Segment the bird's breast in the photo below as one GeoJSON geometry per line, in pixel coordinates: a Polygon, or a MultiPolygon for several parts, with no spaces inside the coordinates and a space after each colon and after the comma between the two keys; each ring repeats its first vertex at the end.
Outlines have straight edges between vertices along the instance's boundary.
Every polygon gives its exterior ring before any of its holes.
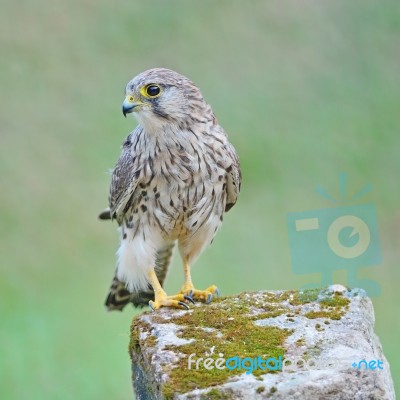
{"type": "Polygon", "coordinates": [[[216,216],[221,219],[226,201],[226,171],[224,167],[222,149],[205,142],[193,140],[192,136],[179,136],[169,141],[159,141],[155,138],[148,139],[140,156],[135,159],[137,172],[138,184],[130,209],[133,216],[132,221],[140,225],[149,225],[161,231],[163,235],[169,236],[185,230],[198,229],[216,216]]]}

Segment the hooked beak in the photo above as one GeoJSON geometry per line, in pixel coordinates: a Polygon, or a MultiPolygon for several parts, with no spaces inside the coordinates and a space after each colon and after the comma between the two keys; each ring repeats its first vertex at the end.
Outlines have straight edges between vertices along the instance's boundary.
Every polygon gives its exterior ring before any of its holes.
{"type": "Polygon", "coordinates": [[[125,118],[126,116],[126,114],[133,112],[135,108],[139,105],[139,103],[134,101],[136,100],[134,98],[132,95],[127,95],[122,105],[122,111],[125,118]]]}

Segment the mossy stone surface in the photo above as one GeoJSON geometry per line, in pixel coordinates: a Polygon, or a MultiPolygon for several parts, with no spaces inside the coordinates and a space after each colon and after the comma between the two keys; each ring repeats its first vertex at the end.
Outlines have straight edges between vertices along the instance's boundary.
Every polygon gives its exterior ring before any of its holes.
{"type": "Polygon", "coordinates": [[[301,358],[305,361],[312,359],[323,359],[335,344],[333,339],[347,330],[350,337],[359,335],[359,328],[351,320],[364,321],[365,327],[374,320],[368,300],[359,295],[354,297],[342,286],[340,291],[330,288],[299,291],[269,291],[253,293],[242,293],[236,296],[219,298],[209,304],[195,304],[189,311],[162,309],[155,312],[146,312],[134,318],[131,329],[130,352],[132,359],[136,392],[140,391],[141,399],[147,400],[160,399],[233,399],[241,393],[255,399],[269,398],[274,399],[286,398],[287,392],[291,388],[284,386],[289,372],[256,369],[250,372],[244,369],[215,369],[215,361],[219,358],[226,360],[232,357],[247,358],[301,358]],[[204,362],[207,357],[213,359],[212,368],[206,368],[204,362]],[[188,358],[193,354],[193,362],[189,369],[188,358]],[[196,361],[203,359],[196,369],[196,361]]]}

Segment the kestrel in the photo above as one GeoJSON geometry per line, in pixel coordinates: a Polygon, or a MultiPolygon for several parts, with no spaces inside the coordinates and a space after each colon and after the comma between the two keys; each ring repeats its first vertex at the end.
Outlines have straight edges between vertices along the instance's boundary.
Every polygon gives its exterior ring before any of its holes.
{"type": "Polygon", "coordinates": [[[204,290],[196,290],[192,282],[190,268],[193,263],[213,239],[222,222],[224,212],[229,211],[236,202],[240,191],[241,175],[237,153],[196,85],[187,78],[171,70],[160,68],[145,71],[134,78],[127,84],[122,109],[124,116],[132,112],[139,124],[123,143],[121,153],[112,174],[109,196],[109,208],[100,214],[101,219],[116,219],[120,227],[121,237],[116,272],[105,304],[109,310],[122,310],[130,301],[136,306],[150,305],[153,310],[164,307],[188,308],[188,303],[197,300],[208,302],[219,293],[217,287],[213,285],[204,290]],[[185,282],[179,293],[169,297],[162,287],[170,261],[173,248],[177,242],[183,262],[185,282]]]}

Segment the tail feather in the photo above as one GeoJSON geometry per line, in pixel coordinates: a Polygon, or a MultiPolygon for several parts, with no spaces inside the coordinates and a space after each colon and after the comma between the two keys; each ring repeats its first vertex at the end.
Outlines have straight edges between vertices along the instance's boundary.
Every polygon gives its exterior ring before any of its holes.
{"type": "Polygon", "coordinates": [[[111,213],[110,208],[107,208],[105,209],[99,213],[98,218],[102,220],[111,220],[111,213]]]}
{"type": "MultiPolygon", "coordinates": [[[[149,301],[154,299],[154,290],[149,286],[148,290],[136,291],[132,293],[127,290],[125,283],[121,281],[114,275],[109,293],[104,304],[109,311],[117,310],[122,311],[125,306],[129,303],[132,303],[134,307],[142,307],[147,306],[149,301]]],[[[157,252],[155,271],[161,285],[162,287],[167,274],[171,259],[173,250],[175,243],[173,242],[168,244],[163,248],[157,252]]]]}

